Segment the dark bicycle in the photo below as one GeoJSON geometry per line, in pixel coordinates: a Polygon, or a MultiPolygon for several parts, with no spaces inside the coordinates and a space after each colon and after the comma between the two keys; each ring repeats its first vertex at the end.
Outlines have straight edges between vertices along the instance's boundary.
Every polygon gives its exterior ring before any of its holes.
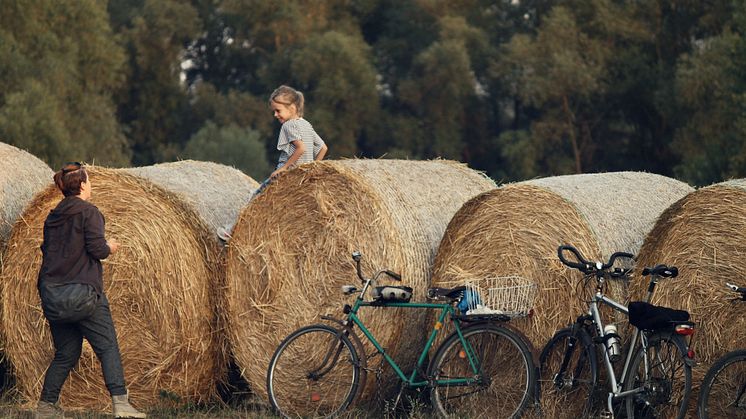
{"type": "MultiPolygon", "coordinates": [[[[712,365],[704,379],[700,390],[698,406],[698,414],[700,419],[718,418],[739,419],[746,419],[746,349],[739,349],[728,353],[721,357],[712,365]]],[[[731,284],[725,285],[736,294],[733,301],[746,301],[746,287],[741,287],[731,284]]]]}
{"type": "Polygon", "coordinates": [[[607,280],[626,278],[631,270],[614,266],[616,259],[632,259],[633,255],[621,252],[613,253],[607,263],[587,261],[573,246],[563,245],[558,248],[558,255],[563,264],[584,273],[584,285],[592,284],[596,289],[590,300],[588,313],[580,316],[572,326],[558,331],[545,346],[540,356],[540,388],[542,404],[553,403],[568,409],[578,409],[572,417],[682,418],[686,411],[691,390],[693,357],[685,337],[693,335],[694,329],[687,312],[653,305],[649,303],[660,278],[675,278],[678,273],[677,268],[663,265],[643,269],[643,276],[651,275],[646,301],[630,302],[628,307],[606,296],[604,291],[607,280]],[[599,305],[605,305],[627,316],[635,331],[625,358],[622,353],[621,337],[615,325],[603,323],[599,305]],[[597,401],[600,388],[598,360],[599,355],[607,371],[605,407],[599,409],[597,401]],[[620,377],[616,374],[614,364],[626,358],[620,377]],[[568,260],[565,256],[566,251],[574,256],[575,261],[568,260]]]}

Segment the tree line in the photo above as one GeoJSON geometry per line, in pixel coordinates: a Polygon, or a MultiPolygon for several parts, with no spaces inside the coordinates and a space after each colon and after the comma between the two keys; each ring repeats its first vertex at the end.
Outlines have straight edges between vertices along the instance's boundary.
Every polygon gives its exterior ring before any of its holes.
{"type": "Polygon", "coordinates": [[[110,166],[145,165],[188,158],[216,161],[238,167],[257,180],[266,177],[275,162],[278,127],[267,106],[268,94],[281,83],[294,86],[306,94],[306,117],[330,146],[330,157],[443,158],[460,160],[500,181],[583,172],[642,170],[675,177],[697,186],[746,175],[746,47],[746,0],[179,0],[0,0],[0,140],[26,149],[55,167],[72,158],[110,166]]]}

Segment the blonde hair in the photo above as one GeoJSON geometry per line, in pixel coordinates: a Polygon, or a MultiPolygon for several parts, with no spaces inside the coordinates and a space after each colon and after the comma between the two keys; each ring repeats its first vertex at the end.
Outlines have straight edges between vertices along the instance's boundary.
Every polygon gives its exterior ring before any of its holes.
{"type": "Polygon", "coordinates": [[[304,109],[304,96],[301,92],[291,87],[285,85],[281,85],[273,91],[270,97],[270,103],[275,102],[286,106],[295,105],[299,117],[303,117],[304,109]]]}

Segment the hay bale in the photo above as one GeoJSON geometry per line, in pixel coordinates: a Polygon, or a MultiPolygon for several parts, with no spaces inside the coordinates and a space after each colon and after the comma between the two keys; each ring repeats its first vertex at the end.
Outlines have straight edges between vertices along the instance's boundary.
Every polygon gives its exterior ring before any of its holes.
{"type": "Polygon", "coordinates": [[[207,225],[213,237],[217,240],[216,232],[222,227],[234,225],[242,208],[247,205],[259,183],[239,170],[232,167],[212,162],[189,160],[182,161],[173,162],[141,167],[122,169],[123,171],[143,177],[175,194],[180,195],[184,201],[194,208],[197,213],[207,225]]]}
{"type": "Polygon", "coordinates": [[[54,173],[44,162],[27,152],[5,143],[0,142],[0,159],[5,170],[0,171],[0,254],[9,237],[13,223],[18,219],[27,204],[35,194],[53,182],[52,177],[54,173]]]}
{"type": "MultiPolygon", "coordinates": [[[[678,181],[654,174],[630,172],[572,175],[546,178],[511,184],[477,196],[463,206],[448,225],[433,266],[433,285],[454,286],[469,278],[483,278],[491,276],[520,276],[537,283],[538,293],[534,304],[535,314],[532,318],[514,322],[540,349],[557,329],[571,323],[578,314],[586,310],[582,298],[585,294],[578,289],[581,275],[561,264],[556,256],[559,244],[573,244],[588,258],[593,260],[606,259],[615,251],[637,252],[645,235],[651,228],[656,218],[672,203],[693,189],[678,181]]],[[[614,297],[625,300],[626,291],[613,286],[614,297]]]]}
{"type": "MultiPolygon", "coordinates": [[[[435,251],[450,218],[463,203],[476,194],[494,188],[494,182],[461,164],[448,161],[359,160],[313,162],[286,173],[243,210],[227,251],[227,279],[229,334],[235,359],[254,391],[265,396],[266,369],[271,356],[281,339],[300,326],[319,322],[322,314],[342,315],[341,308],[350,299],[341,294],[340,285],[359,284],[350,255],[356,249],[364,254],[364,273],[369,274],[378,269],[389,268],[402,274],[404,284],[414,288],[413,301],[423,301],[430,282],[430,267],[435,251]]],[[[422,332],[420,326],[427,313],[422,310],[368,310],[362,313],[381,343],[406,365],[410,365],[416,348],[397,344],[406,338],[416,343],[422,332]]]]}
{"type": "MultiPolygon", "coordinates": [[[[92,201],[107,218],[107,236],[122,242],[119,252],[104,261],[104,283],[117,331],[129,391],[134,402],[141,407],[154,406],[162,393],[192,401],[208,401],[215,393],[216,371],[222,366],[212,327],[215,321],[212,279],[214,273],[209,258],[215,243],[206,235],[206,228],[196,214],[177,197],[146,180],[117,170],[88,167],[93,189],[92,201]]],[[[20,393],[30,402],[38,401],[44,372],[53,355],[53,347],[49,330],[41,310],[36,285],[41,259],[40,246],[43,234],[43,223],[48,213],[63,197],[53,185],[36,196],[23,215],[25,222],[15,225],[5,253],[5,266],[1,277],[3,309],[1,318],[6,355],[12,366],[20,393]]],[[[104,410],[110,406],[98,361],[87,343],[80,361],[63,388],[60,401],[65,408],[104,410]]]]}
{"type": "MultiPolygon", "coordinates": [[[[677,266],[680,274],[676,279],[660,281],[653,299],[653,303],[689,311],[693,321],[697,323],[694,347],[699,367],[695,369],[695,384],[699,381],[714,360],[728,351],[744,347],[746,339],[746,302],[731,302],[733,294],[725,290],[725,281],[746,287],[746,186],[746,179],[739,179],[712,185],[688,194],[665,211],[646,238],[639,254],[638,266],[651,266],[660,263],[677,266]]],[[[632,291],[635,298],[642,298],[647,284],[641,281],[632,285],[632,291]]]]}

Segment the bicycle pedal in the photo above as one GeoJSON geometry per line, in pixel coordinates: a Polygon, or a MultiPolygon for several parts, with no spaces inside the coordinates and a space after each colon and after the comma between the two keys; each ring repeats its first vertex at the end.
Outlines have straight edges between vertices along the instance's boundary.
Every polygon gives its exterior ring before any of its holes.
{"type": "Polygon", "coordinates": [[[610,412],[605,410],[600,412],[598,418],[601,419],[614,419],[614,415],[610,412]]]}

